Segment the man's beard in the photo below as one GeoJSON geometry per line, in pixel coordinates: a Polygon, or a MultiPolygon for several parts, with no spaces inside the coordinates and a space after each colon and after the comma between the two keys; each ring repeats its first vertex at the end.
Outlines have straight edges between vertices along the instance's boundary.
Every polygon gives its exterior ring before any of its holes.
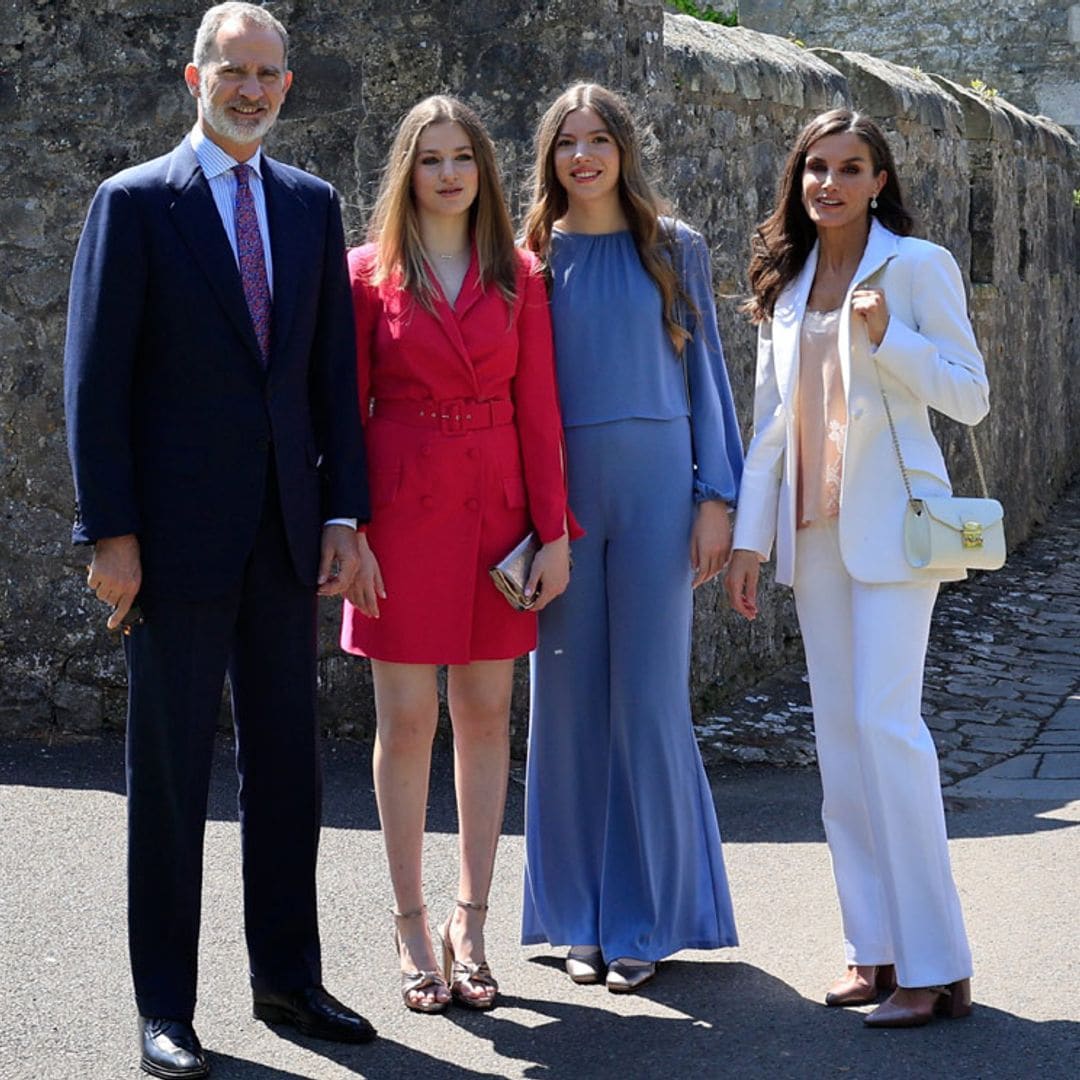
{"type": "Polygon", "coordinates": [[[216,105],[212,100],[207,75],[200,78],[200,96],[203,118],[212,130],[234,142],[244,144],[261,141],[277,121],[278,110],[267,111],[260,122],[256,125],[237,123],[229,112],[229,106],[216,105]]]}

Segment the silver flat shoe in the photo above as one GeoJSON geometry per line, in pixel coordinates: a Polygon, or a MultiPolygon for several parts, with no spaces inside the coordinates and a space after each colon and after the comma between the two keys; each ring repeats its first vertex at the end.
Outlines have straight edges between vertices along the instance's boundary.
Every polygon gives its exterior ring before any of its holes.
{"type": "Polygon", "coordinates": [[[657,968],[656,962],[649,962],[630,957],[621,957],[612,961],[608,966],[606,984],[608,991],[616,993],[628,993],[636,990],[655,976],[657,968]]]}
{"type": "Polygon", "coordinates": [[[604,972],[604,964],[600,948],[596,946],[572,946],[569,950],[565,963],[565,969],[571,980],[577,984],[596,984],[602,980],[604,972]]]}

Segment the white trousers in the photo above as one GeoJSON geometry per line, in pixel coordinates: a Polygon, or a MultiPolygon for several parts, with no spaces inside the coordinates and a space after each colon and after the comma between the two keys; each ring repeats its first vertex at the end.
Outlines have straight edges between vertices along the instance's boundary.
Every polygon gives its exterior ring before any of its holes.
{"type": "Polygon", "coordinates": [[[810,680],[817,752],[824,794],[822,814],[839,897],[848,964],[896,964],[898,982],[907,988],[945,984],[971,976],[971,957],[949,859],[936,751],[921,715],[923,671],[937,584],[863,584],[850,577],[840,556],[836,518],[798,531],[794,591],[810,680]]]}

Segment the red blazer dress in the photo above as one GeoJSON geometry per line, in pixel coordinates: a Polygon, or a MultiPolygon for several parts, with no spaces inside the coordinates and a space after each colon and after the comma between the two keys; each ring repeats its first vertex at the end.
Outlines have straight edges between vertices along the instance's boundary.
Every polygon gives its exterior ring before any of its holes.
{"type": "MultiPolygon", "coordinates": [[[[392,662],[451,664],[516,657],[536,647],[536,615],[514,611],[492,584],[487,570],[534,528],[543,543],[563,535],[569,516],[546,287],[531,253],[518,252],[517,298],[511,311],[497,289],[480,288],[476,250],[454,307],[438,292],[433,315],[393,282],[370,284],[376,247],[367,244],[348,253],[357,331],[357,361],[361,413],[364,418],[372,512],[366,535],[382,571],[387,597],[379,602],[380,618],[367,618],[346,601],[341,640],[345,651],[392,662]]],[[[572,535],[581,534],[571,520],[572,535]]]]}

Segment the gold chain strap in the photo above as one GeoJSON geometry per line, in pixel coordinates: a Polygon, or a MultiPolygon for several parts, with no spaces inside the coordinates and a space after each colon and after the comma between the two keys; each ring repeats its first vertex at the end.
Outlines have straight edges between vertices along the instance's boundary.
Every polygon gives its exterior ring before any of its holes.
{"type": "MultiPolygon", "coordinates": [[[[873,362],[890,429],[893,444],[909,502],[914,501],[908,473],[903,457],[895,425],[876,356],[872,356],[873,362]]],[[[975,462],[982,498],[990,498],[983,465],[972,425],[965,425],[975,462]]]]}
{"type": "Polygon", "coordinates": [[[984,498],[990,498],[982,462],[974,432],[974,428],[970,425],[966,425],[970,443],[976,465],[977,474],[983,499],[984,498]]]}
{"type": "Polygon", "coordinates": [[[911,487],[908,472],[903,457],[895,425],[876,356],[871,355],[889,425],[894,449],[909,502],[914,504],[915,500],[911,487]]]}
{"type": "MultiPolygon", "coordinates": [[[[876,355],[871,352],[870,356],[872,360],[889,425],[894,449],[909,502],[916,502],[911,488],[909,476],[903,457],[898,435],[876,355]]],[[[975,462],[982,498],[989,498],[983,465],[972,425],[965,425],[975,462]]],[[[860,287],[865,288],[873,287],[872,283],[883,273],[887,264],[863,281],[860,287]]],[[[870,348],[868,331],[866,331],[866,341],[868,352],[870,348]]],[[[865,320],[863,324],[865,331],[865,320]]]]}

